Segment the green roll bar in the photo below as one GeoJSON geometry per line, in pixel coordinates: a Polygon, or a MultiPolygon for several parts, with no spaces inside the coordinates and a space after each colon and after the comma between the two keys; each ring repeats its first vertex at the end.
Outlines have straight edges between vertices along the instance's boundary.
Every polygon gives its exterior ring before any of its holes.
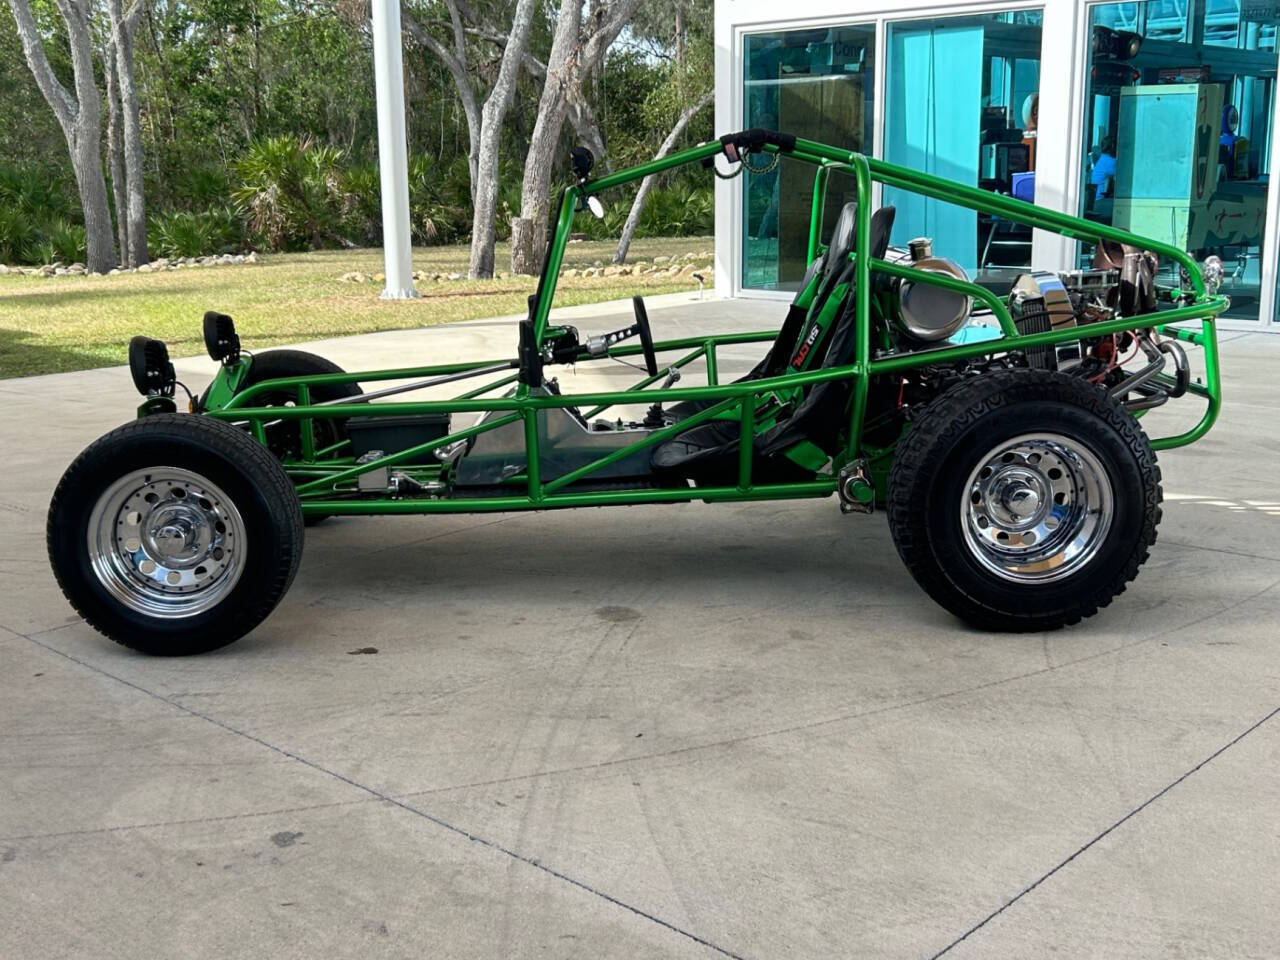
{"type": "MultiPolygon", "coordinates": [[[[223,367],[209,392],[205,415],[246,425],[264,443],[267,424],[284,419],[300,420],[302,458],[284,461],[286,470],[294,477],[305,514],[379,514],[471,512],[687,501],[736,501],[828,496],[836,490],[838,468],[863,455],[886,455],[863,447],[862,435],[871,377],[1081,339],[1076,327],[1021,335],[1005,303],[981,285],[858,254],[870,249],[871,184],[880,183],[1089,242],[1106,240],[1139,246],[1180,265],[1191,285],[1190,301],[1160,312],[1088,325],[1089,337],[1145,328],[1202,348],[1205,374],[1187,390],[1207,402],[1198,424],[1181,433],[1151,440],[1158,451],[1184,445],[1203,437],[1217,418],[1222,398],[1215,318],[1228,307],[1226,297],[1207,295],[1198,265],[1184,251],[1107,226],[973,188],[813,141],[761,131],[744,131],[623,171],[568,186],[562,194],[530,315],[539,348],[548,336],[550,308],[574,217],[587,197],[690,163],[714,164],[733,142],[816,166],[808,243],[809,261],[819,255],[822,212],[831,171],[853,175],[858,199],[854,261],[855,350],[852,363],[739,383],[719,383],[717,351],[721,346],[771,341],[776,330],[684,338],[655,343],[657,352],[686,352],[660,372],[624,390],[550,395],[533,392],[512,372],[446,400],[312,404],[313,390],[328,385],[418,379],[469,373],[514,362],[504,359],[275,379],[241,389],[251,358],[223,367]],[[751,475],[758,407],[767,396],[845,378],[853,386],[846,445],[833,456],[830,472],[818,472],[808,481],[758,484],[751,475]],[[990,309],[1000,328],[999,338],[871,357],[871,276],[872,272],[965,294],[990,309]],[[523,423],[527,468],[510,482],[510,495],[397,499],[386,497],[346,499],[360,474],[385,467],[404,467],[429,480],[444,470],[434,451],[517,422],[523,423]],[[712,418],[735,418],[739,431],[737,483],[731,486],[574,490],[574,484],[619,461],[712,418]],[[620,404],[706,400],[710,406],[672,426],[648,432],[634,442],[557,478],[543,480],[537,414],[550,408],[581,407],[590,418],[620,404]],[[316,419],[371,415],[444,413],[492,415],[440,438],[358,465],[346,454],[346,441],[316,450],[312,425],[316,419]],[[650,389],[671,366],[682,368],[699,360],[705,364],[708,386],[650,389]],[[298,394],[296,407],[253,406],[255,397],[284,390],[298,394]],[[515,383],[514,393],[498,397],[485,395],[515,383]]],[[[610,347],[608,357],[636,356],[642,348],[629,344],[610,347]]]]}

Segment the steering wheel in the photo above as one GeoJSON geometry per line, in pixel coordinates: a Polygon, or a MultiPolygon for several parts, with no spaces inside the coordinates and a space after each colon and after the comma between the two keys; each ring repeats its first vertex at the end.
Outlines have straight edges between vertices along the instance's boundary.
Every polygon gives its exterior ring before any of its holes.
{"type": "Polygon", "coordinates": [[[641,343],[646,369],[650,376],[657,376],[659,369],[650,326],[645,305],[642,296],[637,295],[633,297],[633,305],[636,324],[635,324],[641,343]]]}

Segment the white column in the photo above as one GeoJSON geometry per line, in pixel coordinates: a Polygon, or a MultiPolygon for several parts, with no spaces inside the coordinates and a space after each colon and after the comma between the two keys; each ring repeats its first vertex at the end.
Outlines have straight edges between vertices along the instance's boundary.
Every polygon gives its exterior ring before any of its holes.
{"type": "Polygon", "coordinates": [[[405,122],[400,5],[399,0],[372,0],[372,27],[377,114],[386,285],[382,294],[382,299],[406,299],[418,296],[413,287],[405,122]]]}
{"type": "MultiPolygon", "coordinates": [[[[1089,46],[1086,33],[1082,35],[1081,24],[1084,15],[1079,4],[1070,0],[1050,0],[1045,5],[1043,15],[1036,163],[1035,202],[1037,206],[1074,215],[1079,214],[1079,187],[1084,109],[1083,96],[1089,61],[1089,46]]],[[[1032,267],[1054,271],[1073,267],[1077,242],[1050,231],[1034,230],[1033,236],[1032,267]]]]}
{"type": "MultiPolygon", "coordinates": [[[[732,17],[732,4],[722,2],[714,4],[714,77],[715,89],[713,134],[717,136],[742,129],[740,69],[736,68],[742,51],[734,49],[732,17]]],[[[740,285],[738,273],[741,269],[740,234],[744,226],[741,214],[740,178],[728,181],[714,177],[715,214],[714,218],[715,248],[714,294],[718,298],[732,297],[740,285]]]]}

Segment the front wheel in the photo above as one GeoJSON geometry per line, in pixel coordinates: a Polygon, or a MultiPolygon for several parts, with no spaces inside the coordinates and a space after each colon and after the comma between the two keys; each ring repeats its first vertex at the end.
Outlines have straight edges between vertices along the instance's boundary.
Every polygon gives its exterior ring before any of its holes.
{"type": "Polygon", "coordinates": [[[155,415],[117,428],[88,447],[65,472],[53,496],[48,517],[47,542],[53,572],[66,597],[91,626],[121,644],[156,656],[201,653],[228,644],[253,629],[272,611],[290,584],[300,561],[303,532],[302,513],[287,474],[267,450],[243,431],[218,421],[188,414],[155,415]]]}
{"type": "Polygon", "coordinates": [[[889,523],[897,549],[915,579],[941,605],[973,625],[990,630],[1053,630],[1092,615],[1123,591],[1148,556],[1161,515],[1160,473],[1149,441],[1134,418],[1102,390],[1075,377],[1038,371],[995,371],[963,383],[942,394],[921,413],[899,447],[889,479],[889,523]]]}

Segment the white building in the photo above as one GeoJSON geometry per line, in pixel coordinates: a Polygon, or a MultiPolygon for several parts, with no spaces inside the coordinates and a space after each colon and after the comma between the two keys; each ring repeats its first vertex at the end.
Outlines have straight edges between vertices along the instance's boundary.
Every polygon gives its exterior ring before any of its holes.
{"type": "MultiPolygon", "coordinates": [[[[873,6],[832,0],[718,0],[716,7],[716,129],[721,132],[760,126],[814,138],[1177,243],[1200,257],[1216,252],[1226,263],[1231,327],[1275,329],[1280,191],[1268,190],[1275,151],[1278,1],[1213,0],[1143,0],[1120,3],[1083,0],[956,4],[885,0],[873,6]]],[[[716,245],[719,295],[789,298],[803,271],[813,169],[783,159],[773,172],[717,182],[716,245]]],[[[1058,269],[1077,264],[1089,254],[1076,243],[934,202],[908,205],[888,191],[876,201],[899,205],[894,241],[931,234],[938,250],[996,289],[1029,266],[1058,269]]],[[[834,177],[828,192],[828,224],[853,185],[834,177]]]]}

